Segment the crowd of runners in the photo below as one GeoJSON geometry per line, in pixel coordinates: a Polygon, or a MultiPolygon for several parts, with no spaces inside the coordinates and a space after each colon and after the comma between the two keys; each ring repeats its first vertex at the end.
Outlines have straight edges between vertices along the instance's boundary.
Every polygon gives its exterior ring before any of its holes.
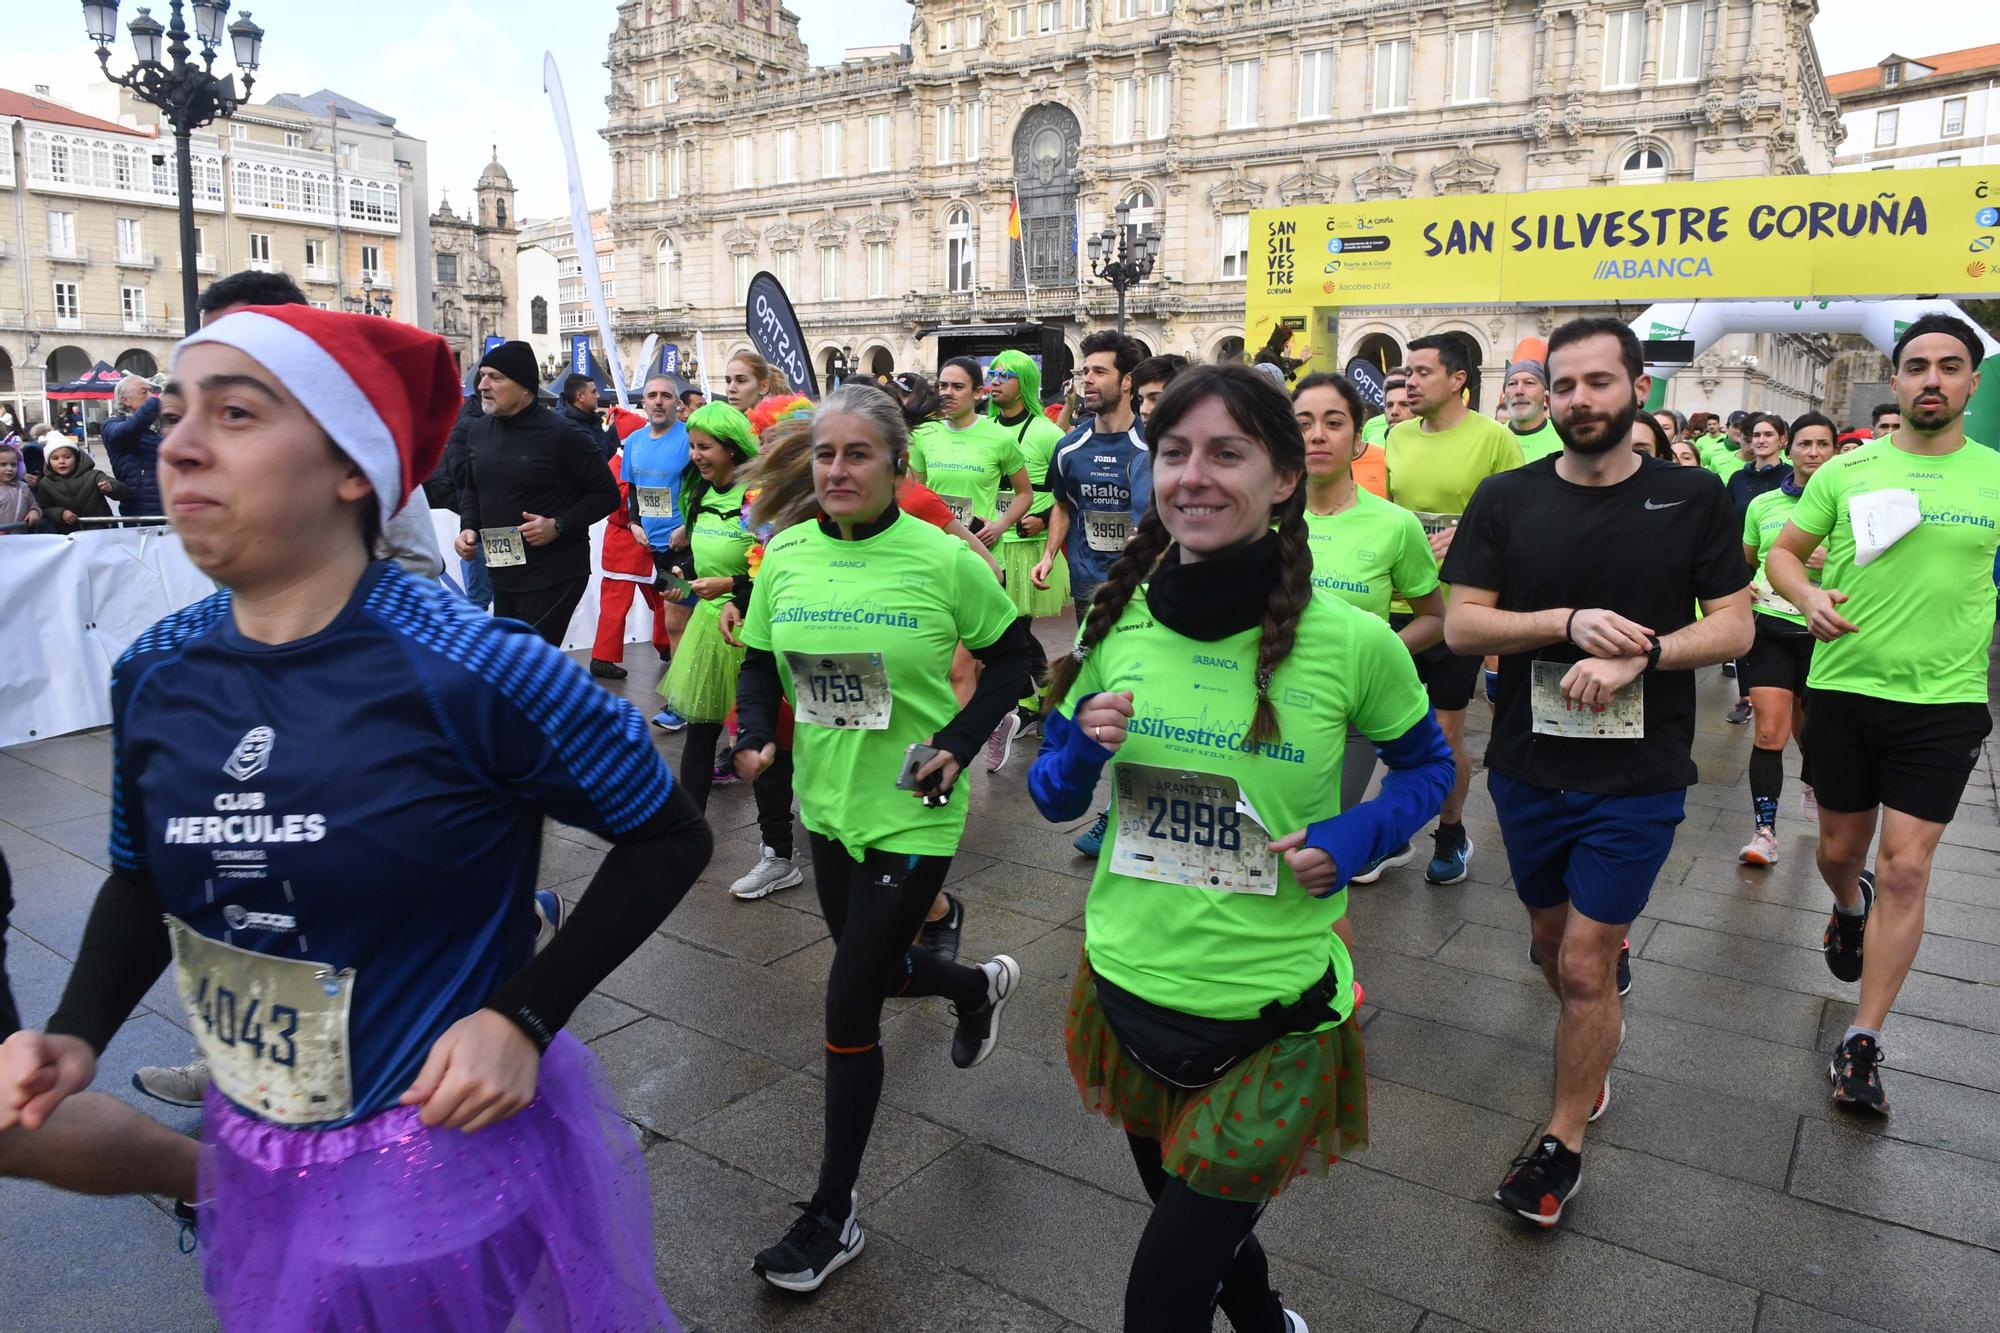
{"type": "Polygon", "coordinates": [[[1611,1111],[1633,921],[1643,912],[1695,783],[1696,671],[1724,665],[1744,691],[1731,721],[1754,720],[1745,864],[1774,863],[1786,746],[1797,743],[1829,911],[1821,947],[1833,976],[1858,986],[1856,1019],[1825,1057],[1835,1103],[1888,1114],[1881,1062],[1897,993],[1919,949],[1931,860],[1987,736],[2000,456],[1963,432],[1983,344],[1958,318],[1923,316],[1894,345],[1894,408],[1856,440],[1823,415],[1651,413],[1639,342],[1621,321],[1577,318],[1507,370],[1499,420],[1467,405],[1472,368],[1454,339],[1416,338],[1378,409],[1343,375],[1152,357],[1111,331],[1082,340],[1078,401],[1046,414],[1038,361],[1017,351],[803,399],[754,353],[730,361],[723,398],[694,405],[661,379],[607,424],[622,450],[536,400],[534,357],[519,343],[489,353],[468,412],[443,340],[392,322],[272,303],[226,312],[177,349],[159,489],[181,544],[220,590],[145,632],[114,667],[112,859],[60,1005],[35,1030],[0,1004],[0,1171],[90,1193],[155,1192],[182,1201],[199,1236],[206,1288],[225,1328],[468,1328],[678,1328],[656,1278],[645,1166],[592,1053],[564,1029],[575,1006],[664,922],[709,863],[711,787],[751,784],[763,855],[728,891],[751,901],[811,883],[834,945],[825,980],[824,1135],[817,1186],[788,1230],[745,1261],[773,1287],[812,1293],[865,1247],[860,1176],[883,1091],[882,1006],[895,995],[948,998],[957,1069],[988,1058],[1023,972],[1013,957],[958,960],[968,903],[942,888],[968,819],[968,772],[1019,782],[1095,863],[1061,1042],[1082,1101],[1123,1133],[1152,1208],[1125,1279],[1125,1328],[1294,1333],[1255,1232],[1276,1197],[1368,1142],[1360,1004],[1370,944],[1346,920],[1350,885],[1460,885],[1474,857],[1504,855],[1539,967],[1560,1004],[1548,1120],[1527,1153],[1492,1170],[1501,1209],[1553,1227],[1580,1190],[1589,1125],[1611,1111]],[[141,1074],[144,1090],[204,1110],[200,1147],[90,1087],[106,1042],[169,969],[200,1048],[193,1064],[141,1074]],[[385,558],[384,532],[442,459],[462,519],[456,554],[489,570],[497,615],[385,558]],[[556,649],[584,592],[598,520],[606,618],[644,593],[665,667],[652,722],[591,676],[623,679],[623,643],[601,633],[587,668],[556,649]],[[573,905],[533,891],[545,817],[597,833],[611,849],[573,905]],[[1463,818],[1479,767],[1503,846],[1476,847],[1463,818]],[[1468,710],[1491,710],[1484,756],[1468,750],[1468,710]],[[671,766],[655,731],[682,735],[671,766]]]}

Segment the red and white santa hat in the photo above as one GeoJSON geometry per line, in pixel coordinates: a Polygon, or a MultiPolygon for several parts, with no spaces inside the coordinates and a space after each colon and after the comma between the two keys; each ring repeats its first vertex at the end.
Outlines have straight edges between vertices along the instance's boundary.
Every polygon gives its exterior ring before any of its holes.
{"type": "Polygon", "coordinates": [[[242,307],[182,340],[176,351],[201,343],[217,343],[241,350],[276,376],[372,483],[385,524],[402,506],[406,497],[434,471],[463,399],[448,344],[435,334],[378,316],[332,312],[301,305],[242,307]]]}

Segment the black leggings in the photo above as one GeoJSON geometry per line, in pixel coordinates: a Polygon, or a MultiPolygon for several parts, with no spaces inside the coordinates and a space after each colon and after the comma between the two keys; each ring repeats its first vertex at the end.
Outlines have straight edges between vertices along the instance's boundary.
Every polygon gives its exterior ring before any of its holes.
{"type": "Polygon", "coordinates": [[[1156,1139],[1128,1133],[1128,1145],[1154,1207],[1134,1257],[1125,1296],[1124,1333],[1208,1333],[1218,1306],[1238,1333],[1283,1333],[1287,1326],[1281,1301],[1270,1285],[1268,1263],[1253,1230],[1264,1205],[1224,1200],[1199,1194],[1163,1171],[1161,1143],[1156,1139]]]}
{"type": "Polygon", "coordinates": [[[828,1217],[845,1218],[880,1096],[883,1074],[879,1024],[884,999],[891,996],[945,996],[962,1009],[976,1008],[987,1000],[987,978],[982,970],[951,963],[912,945],[950,865],[951,857],[870,851],[857,863],[840,843],[809,831],[816,889],[836,952],[828,975],[825,1016],[826,1072],[826,1120],[822,1168],[813,1206],[828,1217]]]}
{"type": "Polygon", "coordinates": [[[543,639],[558,648],[587,587],[588,577],[583,577],[547,587],[516,591],[494,590],[493,612],[495,616],[517,619],[526,623],[543,639]]]}
{"type": "Polygon", "coordinates": [[[720,722],[704,723],[690,722],[686,728],[678,778],[680,785],[686,790],[698,809],[705,812],[713,782],[713,768],[723,726],[720,722]]]}
{"type": "Polygon", "coordinates": [[[778,857],[790,860],[794,854],[792,809],[793,799],[794,765],[791,749],[778,747],[773,763],[752,783],[762,843],[778,857]]]}

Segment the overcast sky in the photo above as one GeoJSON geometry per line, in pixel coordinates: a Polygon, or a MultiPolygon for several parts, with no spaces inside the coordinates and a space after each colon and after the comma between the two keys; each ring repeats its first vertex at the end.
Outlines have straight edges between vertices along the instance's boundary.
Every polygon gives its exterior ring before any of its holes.
{"type": "MultiPolygon", "coordinates": [[[[606,202],[610,159],[600,136],[609,76],[603,65],[616,10],[609,0],[573,0],[555,5],[518,0],[344,0],[338,5],[247,0],[266,34],[264,66],[254,96],[330,88],[396,117],[401,128],[428,142],[432,206],[445,193],[461,208],[495,144],[516,185],[521,216],[546,216],[567,209],[560,151],[541,86],[541,54],[553,50],[564,78],[591,203],[606,202]],[[325,31],[328,15],[338,15],[336,31],[325,31]]],[[[1873,0],[1823,0],[1813,33],[1827,73],[1873,65],[1893,48],[1910,57],[2000,40],[2000,13],[1989,0],[1918,0],[1895,9],[1893,39],[1885,35],[1885,9],[1873,0]]],[[[56,97],[88,111],[108,112],[108,90],[83,33],[80,6],[60,0],[15,0],[6,19],[6,85],[22,91],[46,82],[56,97]]],[[[846,47],[905,42],[912,14],[908,0],[789,0],[816,63],[834,63],[846,47]]],[[[114,69],[129,65],[129,42],[114,52],[114,69]]],[[[126,3],[120,20],[130,20],[138,6],[126,3]]],[[[165,0],[153,0],[164,18],[165,0]]]]}

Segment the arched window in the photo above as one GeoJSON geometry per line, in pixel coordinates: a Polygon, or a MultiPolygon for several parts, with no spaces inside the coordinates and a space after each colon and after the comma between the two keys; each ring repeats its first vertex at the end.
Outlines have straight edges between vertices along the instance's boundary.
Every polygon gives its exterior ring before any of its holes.
{"type": "Polygon", "coordinates": [[[948,211],[945,221],[947,290],[954,292],[969,291],[973,285],[975,266],[973,229],[969,210],[962,206],[955,206],[948,211]]]}
{"type": "Polygon", "coordinates": [[[1128,210],[1126,220],[1127,234],[1126,239],[1128,247],[1134,245],[1140,236],[1158,231],[1159,219],[1156,197],[1150,189],[1144,186],[1139,186],[1130,191],[1121,202],[1128,210]]]}
{"type": "Polygon", "coordinates": [[[672,303],[674,291],[678,284],[678,255],[670,239],[662,237],[656,251],[655,282],[655,306],[666,307],[672,303]]]}
{"type": "Polygon", "coordinates": [[[1666,180],[1666,162],[1663,154],[1656,148],[1645,146],[1633,149],[1625,158],[1619,174],[1619,183],[1628,184],[1659,183],[1666,180]]]}

